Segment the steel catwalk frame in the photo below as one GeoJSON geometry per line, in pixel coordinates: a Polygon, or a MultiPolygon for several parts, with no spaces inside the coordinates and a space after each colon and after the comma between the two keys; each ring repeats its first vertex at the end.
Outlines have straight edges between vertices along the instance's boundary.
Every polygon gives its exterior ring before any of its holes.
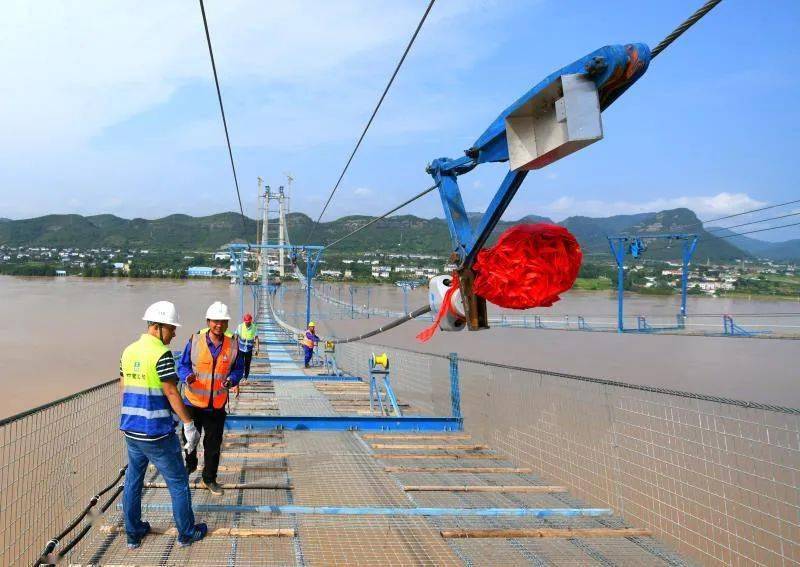
{"type": "MultiPolygon", "coordinates": [[[[698,238],[697,234],[671,233],[669,234],[655,234],[621,235],[607,236],[612,257],[614,258],[618,268],[617,297],[618,302],[617,323],[617,332],[621,333],[626,331],[624,324],[624,278],[625,256],[629,253],[636,259],[646,250],[645,240],[673,240],[681,242],[682,246],[681,301],[680,310],[677,316],[677,323],[676,328],[683,329],[685,325],[688,282],[689,264],[698,244],[698,238]]],[[[640,316],[637,320],[637,332],[649,332],[661,329],[657,327],[650,327],[640,316]]]]}

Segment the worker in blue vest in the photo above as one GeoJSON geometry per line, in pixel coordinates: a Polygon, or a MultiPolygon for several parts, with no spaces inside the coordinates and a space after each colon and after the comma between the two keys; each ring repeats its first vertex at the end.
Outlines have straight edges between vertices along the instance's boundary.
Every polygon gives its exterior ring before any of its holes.
{"type": "Polygon", "coordinates": [[[181,453],[181,445],[175,431],[175,415],[182,423],[186,442],[184,449],[191,451],[198,443],[200,435],[177,389],[178,378],[172,353],[168,346],[180,325],[175,307],[170,301],[159,301],[148,307],[142,319],[147,322],[147,332],[124,350],[120,362],[122,397],[120,428],[124,434],[127,446],[128,460],[123,497],[123,510],[128,548],[135,549],[141,545],[141,540],[150,530],[150,524],[141,520],[141,501],[144,477],[150,462],[154,465],[166,483],[172,502],[173,517],[178,531],[178,545],[184,547],[204,538],[207,532],[206,523],[195,524],[187,472],[181,453]]]}
{"type": "Polygon", "coordinates": [[[309,323],[307,331],[305,332],[301,341],[304,351],[304,364],[305,368],[309,368],[311,359],[313,355],[315,345],[321,340],[316,334],[315,329],[315,324],[313,321],[309,323]]]}

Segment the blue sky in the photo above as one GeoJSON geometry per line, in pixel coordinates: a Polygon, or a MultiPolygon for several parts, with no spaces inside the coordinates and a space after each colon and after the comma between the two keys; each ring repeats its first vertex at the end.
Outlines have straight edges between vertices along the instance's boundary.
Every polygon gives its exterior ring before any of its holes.
{"type": "MultiPolygon", "coordinates": [[[[172,213],[205,214],[235,209],[235,198],[197,2],[177,1],[10,2],[0,23],[0,63],[9,79],[0,85],[0,216],[19,218],[67,212],[153,218],[172,213]]],[[[688,206],[706,219],[798,197],[795,155],[800,145],[800,80],[794,70],[800,55],[796,37],[800,3],[793,0],[727,0],[654,61],[646,75],[603,115],[605,140],[529,176],[506,215],[510,219],[533,213],[560,219],[573,214],[602,216],[688,206]]],[[[695,0],[612,1],[556,0],[504,1],[438,0],[325,218],[382,212],[430,184],[424,165],[438,156],[458,157],[505,107],[548,73],[603,45],[639,41],[654,45],[702,2],[695,0]]],[[[271,2],[207,0],[207,9],[246,211],[256,215],[256,176],[277,187],[287,171],[295,177],[291,209],[317,216],[425,5],[424,1],[271,2]]],[[[484,209],[507,165],[486,166],[460,179],[468,210],[484,209]]],[[[422,216],[442,216],[434,193],[406,210],[422,216]]],[[[778,240],[800,236],[799,230],[786,229],[757,236],[778,240]]]]}

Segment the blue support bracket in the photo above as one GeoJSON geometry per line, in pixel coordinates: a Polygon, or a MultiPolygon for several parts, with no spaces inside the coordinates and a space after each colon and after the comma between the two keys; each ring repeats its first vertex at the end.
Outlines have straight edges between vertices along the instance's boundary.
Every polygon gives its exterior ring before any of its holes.
{"type": "MultiPolygon", "coordinates": [[[[559,517],[594,517],[611,516],[612,509],[596,508],[473,508],[419,507],[354,507],[332,506],[273,505],[209,504],[195,504],[193,508],[199,512],[214,513],[225,512],[285,515],[291,514],[300,515],[310,514],[316,515],[373,516],[395,516],[436,517],[440,516],[455,517],[534,517],[538,518],[559,517]]],[[[145,511],[168,511],[172,509],[171,503],[147,503],[142,506],[145,511]]]]}
{"type": "Polygon", "coordinates": [[[463,419],[454,417],[422,416],[403,416],[399,417],[385,416],[269,416],[262,415],[229,414],[226,418],[225,428],[235,431],[247,430],[264,431],[277,429],[288,430],[343,431],[392,431],[405,432],[428,431],[459,431],[463,429],[463,419]]]}
{"type": "MultiPolygon", "coordinates": [[[[698,238],[696,234],[673,233],[661,234],[623,235],[607,236],[611,253],[617,265],[618,270],[617,295],[618,304],[617,323],[617,332],[625,332],[624,323],[624,277],[625,257],[627,253],[636,258],[640,257],[647,249],[648,241],[655,240],[680,241],[682,248],[681,299],[681,304],[677,322],[677,329],[683,329],[685,325],[689,267],[693,255],[697,246],[698,238]]],[[[656,329],[647,324],[641,315],[637,320],[637,332],[650,332],[656,329]]]]}
{"type": "Polygon", "coordinates": [[[433,160],[426,170],[433,178],[438,189],[451,239],[452,260],[458,267],[461,294],[468,327],[471,331],[489,327],[485,300],[473,294],[473,264],[530,170],[543,167],[603,137],[598,115],[644,74],[650,62],[650,50],[646,45],[638,43],[603,47],[556,71],[537,84],[498,116],[461,158],[453,159],[444,157],[433,160]],[[460,191],[457,178],[484,163],[510,161],[511,167],[473,232],[460,191]],[[545,107],[554,130],[565,137],[554,147],[547,147],[530,133],[534,108],[545,107]],[[577,121],[588,116],[596,117],[595,128],[571,128],[570,115],[577,121]],[[524,153],[532,149],[536,159],[518,161],[511,158],[515,151],[524,153]],[[524,123],[522,137],[515,131],[509,135],[509,127],[520,118],[524,123]]]}

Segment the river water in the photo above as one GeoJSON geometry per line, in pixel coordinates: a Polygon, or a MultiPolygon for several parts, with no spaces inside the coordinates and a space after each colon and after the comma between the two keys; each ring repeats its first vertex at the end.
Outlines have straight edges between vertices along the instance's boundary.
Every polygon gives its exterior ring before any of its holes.
{"type": "MultiPolygon", "coordinates": [[[[166,298],[177,305],[183,324],[172,346],[179,351],[192,332],[203,326],[205,308],[215,300],[225,301],[238,318],[240,297],[238,287],[219,280],[152,280],[60,278],[25,278],[0,276],[0,299],[6,324],[0,327],[0,351],[4,365],[0,380],[4,394],[0,399],[0,417],[11,415],[116,377],[120,352],[145,329],[141,317],[148,304],[166,298]]],[[[692,391],[800,408],[800,341],[647,335],[499,328],[480,332],[440,333],[423,346],[412,337],[429,323],[415,321],[373,339],[375,343],[440,353],[455,352],[466,357],[692,391]]],[[[563,320],[566,315],[574,328],[577,314],[596,324],[613,325],[616,307],[612,293],[570,292],[552,308],[538,311],[545,320],[563,320]]],[[[691,297],[688,312],[708,314],[800,312],[798,302],[691,297]]],[[[661,315],[664,322],[674,321],[677,305],[676,297],[633,297],[626,304],[631,314],[661,315]]],[[[321,332],[342,335],[370,330],[387,319],[320,319],[321,332]]],[[[403,303],[402,291],[393,286],[373,286],[369,294],[370,306],[400,310],[403,303]]],[[[302,297],[291,284],[286,294],[286,307],[289,312],[300,312],[304,306],[302,297]]],[[[409,304],[413,308],[426,303],[425,289],[411,291],[409,304]]],[[[363,306],[367,300],[366,286],[359,286],[353,300],[363,306]]],[[[800,319],[783,318],[770,320],[786,326],[800,325],[800,319]]],[[[753,318],[736,321],[762,325],[768,318],[753,318]]],[[[315,308],[331,311],[331,304],[315,301],[315,308]]],[[[717,315],[707,323],[721,330],[717,315]]],[[[349,290],[343,285],[342,299],[349,302],[349,290]]],[[[338,287],[332,286],[327,292],[338,298],[338,287]]],[[[246,310],[252,309],[252,298],[245,297],[246,310]]]]}

